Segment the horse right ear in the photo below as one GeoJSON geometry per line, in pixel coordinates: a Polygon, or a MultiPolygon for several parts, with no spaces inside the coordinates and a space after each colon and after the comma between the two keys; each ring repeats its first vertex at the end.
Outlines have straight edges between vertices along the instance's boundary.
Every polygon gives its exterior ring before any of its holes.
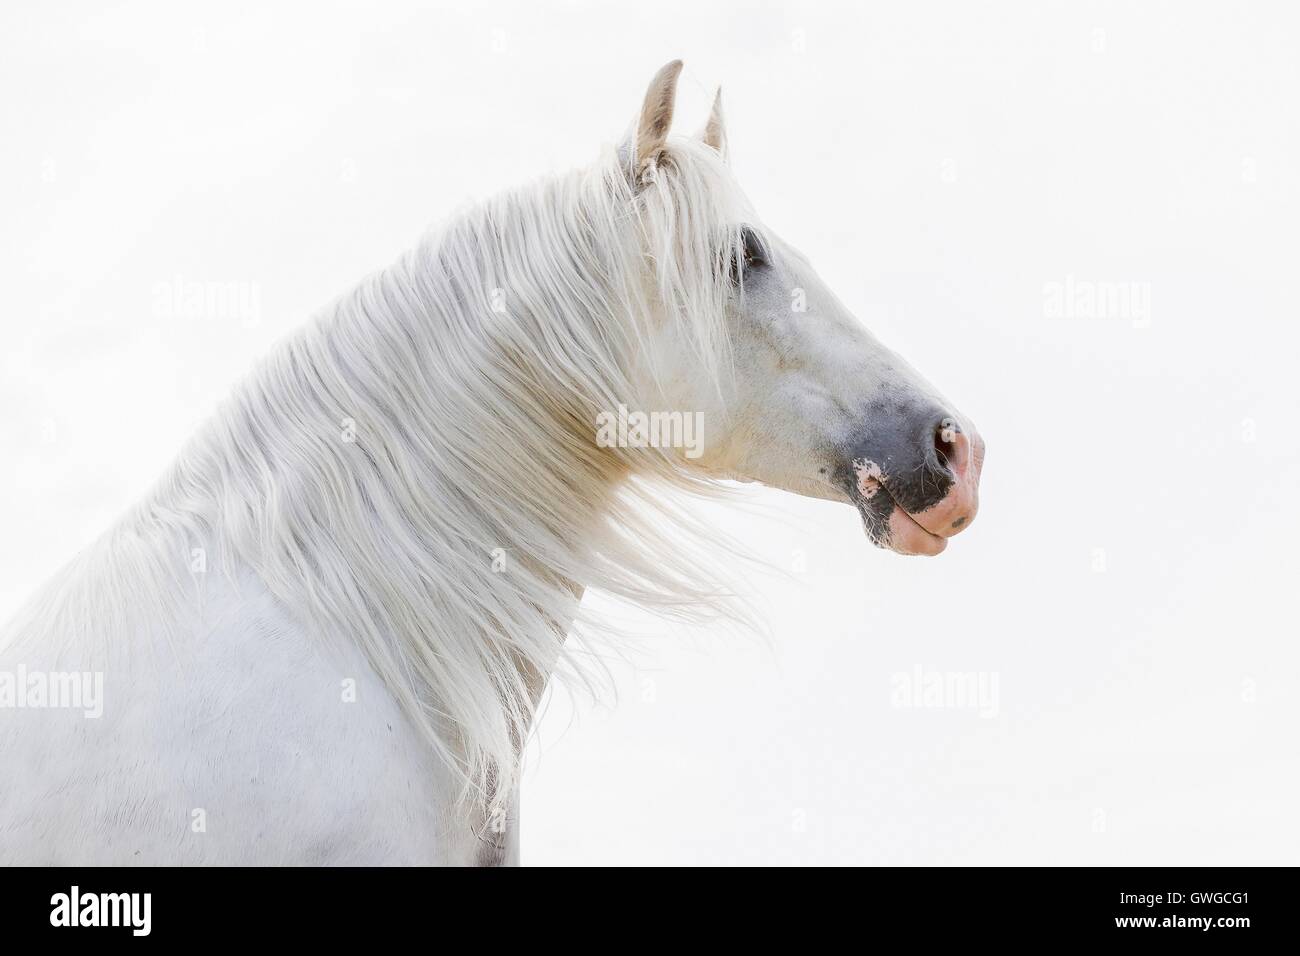
{"type": "Polygon", "coordinates": [[[642,185],[651,180],[664,148],[673,118],[677,83],[682,67],[682,60],[674,60],[660,69],[653,78],[647,90],[632,144],[630,160],[633,182],[637,185],[642,185]]]}
{"type": "Polygon", "coordinates": [[[723,116],[721,89],[720,86],[716,92],[706,125],[698,136],[704,143],[717,151],[725,160],[728,154],[727,141],[723,116]]]}

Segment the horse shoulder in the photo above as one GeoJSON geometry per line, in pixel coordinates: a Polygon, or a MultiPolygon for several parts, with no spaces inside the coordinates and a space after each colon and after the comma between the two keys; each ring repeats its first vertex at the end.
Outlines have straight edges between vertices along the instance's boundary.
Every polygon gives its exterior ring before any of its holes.
{"type": "Polygon", "coordinates": [[[12,772],[0,796],[0,862],[107,864],[221,863],[312,864],[428,863],[467,864],[479,861],[482,847],[469,820],[457,808],[457,783],[426,745],[356,646],[328,646],[292,616],[250,575],[234,586],[213,582],[195,622],[181,631],[92,641],[96,646],[54,648],[54,641],[40,641],[0,654],[0,670],[22,662],[28,671],[67,669],[104,674],[100,717],[65,709],[16,709],[0,712],[0,750],[12,772]]]}

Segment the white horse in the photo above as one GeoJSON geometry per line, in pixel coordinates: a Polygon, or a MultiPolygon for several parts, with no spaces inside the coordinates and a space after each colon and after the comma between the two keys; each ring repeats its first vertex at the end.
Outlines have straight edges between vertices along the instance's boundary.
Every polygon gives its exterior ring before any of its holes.
{"type": "Polygon", "coordinates": [[[681,525],[664,534],[662,482],[704,493],[734,478],[855,505],[872,542],[903,553],[935,554],[974,517],[983,447],[970,422],[848,314],[799,253],[759,224],[729,171],[719,99],[699,137],[669,139],[680,61],[655,75],[633,133],[592,167],[501,195],[443,225],[388,269],[369,278],[273,352],[237,389],[148,496],[41,591],[0,634],[0,861],[62,864],[497,863],[517,861],[517,781],[521,750],[546,681],[582,665],[568,641],[585,588],[597,588],[672,614],[708,609],[718,592],[681,525]]]}

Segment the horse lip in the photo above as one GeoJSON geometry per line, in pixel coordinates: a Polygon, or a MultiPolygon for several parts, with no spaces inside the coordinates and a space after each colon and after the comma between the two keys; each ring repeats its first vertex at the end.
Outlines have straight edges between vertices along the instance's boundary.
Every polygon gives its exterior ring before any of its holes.
{"type": "Polygon", "coordinates": [[[887,542],[890,549],[901,554],[934,556],[945,550],[949,539],[935,534],[926,529],[907,512],[896,504],[888,520],[890,532],[887,542]]]}
{"type": "Polygon", "coordinates": [[[948,539],[934,534],[919,524],[915,518],[900,506],[881,477],[866,476],[876,484],[868,486],[859,471],[857,480],[849,482],[848,496],[858,510],[868,537],[876,546],[905,555],[937,555],[946,549],[948,539]],[[871,507],[871,501],[881,494],[890,506],[888,511],[871,507]],[[872,488],[869,493],[863,486],[872,488]]]}

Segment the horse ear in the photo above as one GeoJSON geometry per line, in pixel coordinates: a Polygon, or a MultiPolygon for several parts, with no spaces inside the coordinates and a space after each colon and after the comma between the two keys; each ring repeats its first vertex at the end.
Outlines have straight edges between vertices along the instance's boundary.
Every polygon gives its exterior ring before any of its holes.
{"type": "Polygon", "coordinates": [[[727,142],[722,109],[721,88],[719,87],[716,92],[708,119],[703,129],[699,134],[699,138],[707,145],[717,150],[725,160],[727,156],[727,142]]]}
{"type": "Polygon", "coordinates": [[[662,153],[671,125],[674,109],[677,81],[682,68],[682,60],[674,60],[661,68],[652,80],[647,90],[636,132],[633,155],[635,179],[638,183],[643,182],[645,176],[657,163],[662,153]]]}

